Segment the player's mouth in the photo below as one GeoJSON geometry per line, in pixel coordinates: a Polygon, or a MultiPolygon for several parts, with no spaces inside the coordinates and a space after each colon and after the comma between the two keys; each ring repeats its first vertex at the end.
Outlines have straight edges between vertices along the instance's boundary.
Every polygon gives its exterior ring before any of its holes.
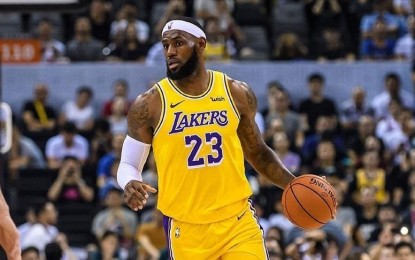
{"type": "Polygon", "coordinates": [[[179,66],[179,62],[175,60],[172,60],[168,62],[168,66],[170,70],[174,70],[175,69],[179,66]]]}

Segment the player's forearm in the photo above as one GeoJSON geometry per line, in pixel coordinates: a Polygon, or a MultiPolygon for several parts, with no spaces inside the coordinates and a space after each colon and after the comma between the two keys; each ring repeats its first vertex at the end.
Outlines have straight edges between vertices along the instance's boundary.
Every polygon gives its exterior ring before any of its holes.
{"type": "Polygon", "coordinates": [[[21,259],[20,255],[20,251],[19,234],[15,225],[10,216],[3,216],[1,221],[2,223],[0,227],[0,243],[1,245],[4,249],[7,255],[8,259],[13,260],[21,259]]]}
{"type": "Polygon", "coordinates": [[[275,153],[268,147],[264,147],[264,148],[257,152],[250,155],[251,159],[248,158],[248,160],[258,173],[262,174],[265,177],[271,182],[282,189],[292,180],[296,177],[283,165],[283,164],[275,153]]]}

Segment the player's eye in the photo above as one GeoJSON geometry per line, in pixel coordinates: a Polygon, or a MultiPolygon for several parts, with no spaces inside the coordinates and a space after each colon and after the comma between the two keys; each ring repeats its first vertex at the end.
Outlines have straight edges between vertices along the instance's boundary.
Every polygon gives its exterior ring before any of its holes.
{"type": "Polygon", "coordinates": [[[177,47],[179,47],[183,45],[183,42],[179,41],[177,41],[176,44],[177,47]]]}
{"type": "Polygon", "coordinates": [[[166,49],[168,48],[168,44],[163,44],[163,48],[166,49]]]}

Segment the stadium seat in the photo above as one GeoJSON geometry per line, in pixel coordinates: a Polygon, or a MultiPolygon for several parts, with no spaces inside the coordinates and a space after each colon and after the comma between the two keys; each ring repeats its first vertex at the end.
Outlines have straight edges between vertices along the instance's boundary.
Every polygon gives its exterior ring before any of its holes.
{"type": "Polygon", "coordinates": [[[256,52],[251,56],[246,57],[243,59],[266,59],[270,56],[269,55],[270,48],[265,28],[261,26],[241,26],[243,32],[244,32],[246,39],[245,45],[244,46],[248,47],[254,50],[256,52]]]}
{"type": "Polygon", "coordinates": [[[307,37],[308,29],[305,12],[305,8],[303,3],[299,2],[286,2],[284,3],[276,4],[273,9],[272,16],[273,16],[272,23],[273,30],[275,35],[277,36],[283,33],[293,32],[299,35],[303,40],[307,37]]]}
{"type": "Polygon", "coordinates": [[[95,204],[91,203],[61,203],[57,205],[59,213],[58,223],[57,226],[60,232],[65,233],[68,239],[69,245],[76,247],[83,247],[89,243],[93,242],[94,237],[91,233],[91,225],[93,217],[96,212],[96,208],[95,204]]]}

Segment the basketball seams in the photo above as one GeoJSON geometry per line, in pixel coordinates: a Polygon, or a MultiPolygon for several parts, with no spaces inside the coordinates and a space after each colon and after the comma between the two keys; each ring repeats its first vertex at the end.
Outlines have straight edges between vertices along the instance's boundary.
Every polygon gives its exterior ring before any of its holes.
{"type": "MultiPolygon", "coordinates": [[[[283,197],[285,203],[283,203],[283,208],[286,213],[288,216],[288,217],[293,223],[294,224],[298,226],[301,226],[297,224],[299,223],[296,223],[296,221],[294,221],[286,206],[287,204],[287,197],[285,193],[284,192],[283,197]]],[[[292,187],[291,183],[289,189],[290,189],[293,195],[294,195],[293,191],[291,187],[292,187]]]]}
{"type": "Polygon", "coordinates": [[[282,197],[283,211],[287,218],[294,224],[304,229],[312,229],[321,227],[323,225],[328,223],[336,211],[336,205],[334,205],[332,209],[330,197],[335,203],[335,192],[329,182],[325,179],[317,175],[311,174],[305,174],[296,178],[287,185],[282,197]],[[329,210],[323,209],[325,204],[329,210]],[[296,184],[301,185],[296,187],[296,184]],[[292,220],[294,216],[296,219],[292,220]],[[321,202],[322,199],[324,203],[321,202]]]}
{"type": "MultiPolygon", "coordinates": [[[[313,219],[317,222],[321,224],[326,224],[326,222],[321,222],[321,221],[317,219],[308,212],[308,210],[306,210],[298,199],[292,188],[295,185],[300,183],[297,183],[293,185],[290,185],[290,188],[292,192],[294,198],[298,204],[304,211],[306,213],[313,219]]],[[[308,187],[304,185],[304,186],[308,188],[308,187]]],[[[310,190],[312,190],[311,188],[310,190]]],[[[314,190],[313,192],[315,192],[314,190]]]]}
{"type": "Polygon", "coordinates": [[[312,191],[320,197],[324,202],[327,206],[330,211],[331,217],[333,214],[333,213],[329,204],[319,193],[307,186],[301,183],[296,183],[293,185],[300,185],[307,188],[312,191]]]}

